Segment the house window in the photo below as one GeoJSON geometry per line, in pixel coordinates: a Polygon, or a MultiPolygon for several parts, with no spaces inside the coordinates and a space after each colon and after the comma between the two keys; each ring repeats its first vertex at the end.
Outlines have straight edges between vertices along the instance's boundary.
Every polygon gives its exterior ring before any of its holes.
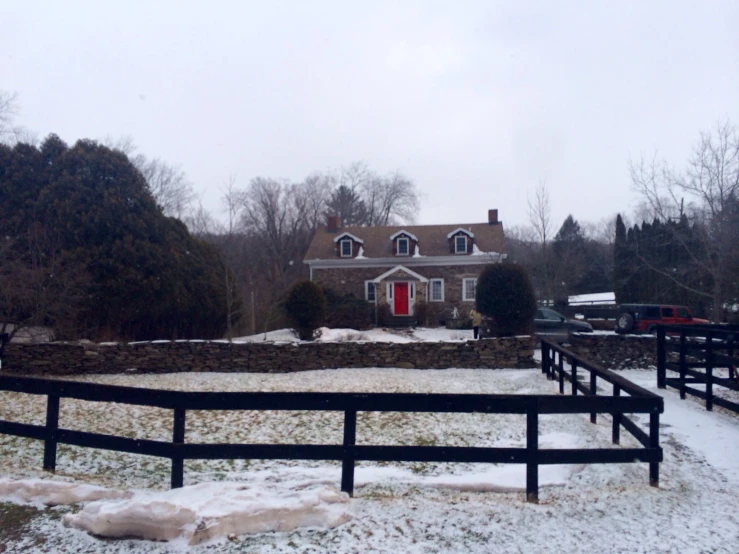
{"type": "Polygon", "coordinates": [[[467,253],[467,236],[460,235],[455,237],[455,253],[459,254],[460,253],[467,253]]]}
{"type": "Polygon", "coordinates": [[[430,279],[430,296],[429,300],[433,302],[439,302],[444,301],[444,292],[443,279],[430,279]]]}
{"type": "Polygon", "coordinates": [[[476,278],[464,278],[463,281],[463,288],[462,297],[463,301],[475,301],[475,296],[476,278]]]}
{"type": "Polygon", "coordinates": [[[365,297],[368,303],[376,303],[376,292],[375,283],[371,281],[365,281],[365,297]]]}
{"type": "Polygon", "coordinates": [[[409,238],[397,238],[397,255],[409,255],[409,238]]]}
{"type": "Polygon", "coordinates": [[[352,257],[353,248],[351,239],[345,239],[340,241],[341,257],[352,257]]]}

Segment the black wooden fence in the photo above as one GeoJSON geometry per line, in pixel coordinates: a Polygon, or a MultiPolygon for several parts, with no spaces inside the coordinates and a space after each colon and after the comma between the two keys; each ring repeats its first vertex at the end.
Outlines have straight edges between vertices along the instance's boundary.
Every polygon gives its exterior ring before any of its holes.
{"type": "Polygon", "coordinates": [[[704,399],[707,410],[712,411],[714,404],[739,414],[739,403],[714,395],[715,386],[739,392],[739,376],[736,369],[739,362],[738,342],[739,336],[739,326],[715,325],[677,326],[661,325],[657,327],[658,360],[658,388],[670,386],[679,390],[681,399],[685,399],[688,394],[704,399]],[[722,377],[715,372],[722,368],[728,368],[728,377],[722,377]],[[679,373],[677,377],[667,377],[667,371],[679,373]],[[704,390],[696,389],[696,385],[704,387],[704,390]]]}
{"type": "MultiPolygon", "coordinates": [[[[596,449],[540,449],[538,441],[539,414],[609,413],[625,419],[624,413],[649,413],[654,419],[662,409],[662,400],[622,379],[619,386],[626,391],[631,391],[631,397],[531,395],[335,393],[293,392],[186,392],[125,387],[66,381],[6,376],[0,376],[0,390],[47,396],[46,425],[32,425],[0,420],[0,433],[45,440],[43,468],[52,472],[56,469],[57,445],[63,444],[169,458],[172,464],[171,487],[183,486],[183,462],[187,459],[301,459],[342,461],[341,489],[352,495],[354,486],[355,461],[512,463],[527,465],[526,492],[528,501],[538,501],[538,466],[545,464],[619,463],[639,461],[648,462],[656,468],[662,456],[655,426],[644,448],[596,449]],[[356,445],[357,412],[423,412],[521,414],[526,416],[526,448],[480,447],[356,445]],[[344,412],[343,444],[194,444],[185,442],[186,415],[188,410],[287,410],[336,411],[344,412]],[[136,439],[59,428],[59,404],[62,398],[158,407],[173,410],[172,442],[136,439]]],[[[630,429],[639,440],[644,434],[633,425],[630,429]]],[[[653,485],[657,482],[657,469],[651,473],[653,485]]],[[[547,348],[557,348],[543,341],[547,348]]]]}
{"type": "Polygon", "coordinates": [[[547,339],[542,339],[542,371],[549,379],[558,380],[560,394],[565,394],[565,379],[570,385],[571,399],[584,398],[592,401],[599,409],[590,410],[590,421],[596,423],[598,413],[609,413],[612,418],[612,442],[620,445],[620,431],[623,426],[644,448],[604,449],[589,451],[588,463],[649,462],[650,485],[657,486],[659,479],[659,463],[663,458],[662,449],[659,445],[659,416],[664,410],[664,402],[661,397],[635,384],[614,372],[588,361],[574,353],[547,339]],[[648,432],[641,429],[636,422],[626,414],[648,413],[650,419],[648,432]],[[598,388],[599,380],[603,381],[611,386],[611,394],[604,395],[598,388]],[[580,376],[585,377],[587,372],[587,382],[580,382],[580,376]],[[628,398],[621,395],[628,394],[628,398]],[[622,456],[627,452],[629,456],[622,456]]]}

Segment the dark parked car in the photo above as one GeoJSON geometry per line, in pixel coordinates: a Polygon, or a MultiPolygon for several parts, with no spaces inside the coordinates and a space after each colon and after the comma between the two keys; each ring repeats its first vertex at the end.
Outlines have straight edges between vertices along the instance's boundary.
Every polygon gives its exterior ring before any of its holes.
{"type": "Polygon", "coordinates": [[[622,304],[619,308],[615,326],[617,333],[654,333],[657,324],[684,325],[698,325],[711,323],[707,320],[693,317],[689,309],[684,306],[640,304],[622,304]]]}
{"type": "Polygon", "coordinates": [[[536,311],[534,322],[537,339],[548,338],[559,343],[567,342],[571,333],[576,332],[592,332],[593,328],[590,324],[584,321],[573,319],[569,319],[558,312],[548,308],[541,308],[536,311]]]}

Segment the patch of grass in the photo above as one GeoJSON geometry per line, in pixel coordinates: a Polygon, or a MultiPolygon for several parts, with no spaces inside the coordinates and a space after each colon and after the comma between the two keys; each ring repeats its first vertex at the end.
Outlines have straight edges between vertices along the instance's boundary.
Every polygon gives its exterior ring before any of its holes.
{"type": "Polygon", "coordinates": [[[42,511],[30,506],[22,506],[10,503],[0,503],[0,536],[0,553],[11,552],[10,548],[12,543],[24,537],[31,522],[43,513],[42,511]]]}

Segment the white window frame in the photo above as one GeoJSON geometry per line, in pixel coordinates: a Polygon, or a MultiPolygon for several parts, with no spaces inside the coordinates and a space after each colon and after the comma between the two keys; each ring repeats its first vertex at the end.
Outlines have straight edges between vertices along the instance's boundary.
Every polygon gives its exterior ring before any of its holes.
{"type": "Polygon", "coordinates": [[[340,256],[343,257],[353,257],[353,243],[352,239],[342,239],[340,242],[340,256]],[[344,251],[344,245],[345,243],[349,243],[349,254],[345,254],[344,251]]]}
{"type": "Polygon", "coordinates": [[[455,254],[466,254],[468,249],[468,245],[467,243],[468,237],[465,235],[458,235],[454,237],[454,246],[455,246],[454,250],[455,254]],[[465,249],[461,250],[458,248],[458,240],[460,239],[464,239],[464,248],[465,249]]]}
{"type": "Polygon", "coordinates": [[[438,278],[434,278],[429,280],[429,302],[444,302],[444,279],[438,278]],[[435,282],[440,284],[440,298],[434,298],[434,286],[435,282]]]}
{"type": "Polygon", "coordinates": [[[475,295],[474,293],[476,289],[476,284],[477,278],[464,278],[462,281],[462,300],[466,302],[475,302],[475,295]],[[473,293],[471,298],[467,298],[467,282],[473,281],[473,293]]]}
{"type": "Polygon", "coordinates": [[[402,237],[397,239],[396,250],[398,256],[409,256],[410,254],[410,239],[406,237],[402,237]],[[406,251],[405,253],[401,253],[400,248],[401,241],[404,241],[406,245],[406,251]]]}
{"type": "Polygon", "coordinates": [[[369,280],[365,282],[365,298],[367,302],[372,303],[376,303],[377,295],[377,286],[373,281],[369,280]],[[370,290],[372,290],[372,294],[373,298],[370,298],[370,290]]]}

